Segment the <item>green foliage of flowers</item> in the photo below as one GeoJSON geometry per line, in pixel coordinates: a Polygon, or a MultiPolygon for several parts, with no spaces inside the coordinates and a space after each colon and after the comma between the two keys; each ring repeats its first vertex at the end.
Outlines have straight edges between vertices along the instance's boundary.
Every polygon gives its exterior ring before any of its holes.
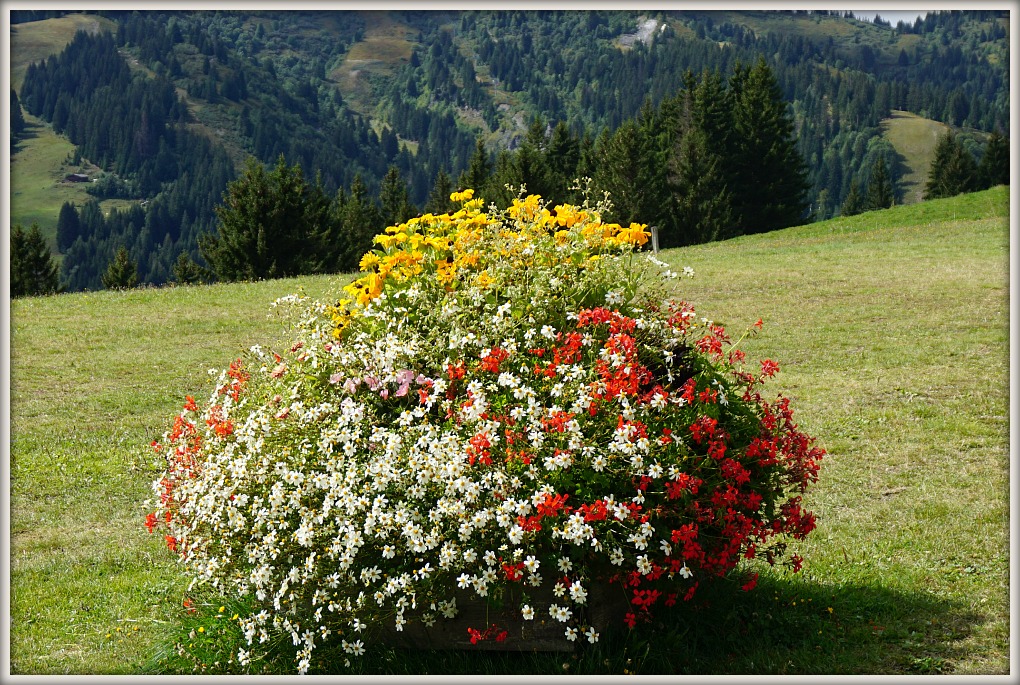
{"type": "MultiPolygon", "coordinates": [[[[275,352],[256,346],[221,374],[215,389],[201,405],[191,397],[155,449],[168,460],[146,526],[161,533],[193,579],[252,608],[236,619],[247,645],[231,657],[243,668],[282,636],[293,644],[299,673],[316,669],[323,646],[360,657],[385,630],[401,631],[416,621],[428,626],[457,614],[457,591],[497,604],[514,598],[522,621],[542,620],[562,623],[564,640],[598,642],[601,628],[590,616],[591,604],[613,592],[627,599],[617,621],[632,626],[657,610],[692,598],[701,583],[730,574],[745,557],[800,567],[800,557],[786,555],[787,540],[804,538],[814,527],[814,516],[801,507],[801,494],[815,480],[824,451],[796,427],[787,398],[765,400],[760,387],[779,367],[769,359],[750,366],[722,326],[697,316],[690,304],[666,298],[660,285],[679,277],[660,261],[635,252],[649,238],[644,226],[603,223],[607,203],[547,207],[538,196],[517,197],[507,209],[488,208],[467,191],[450,196],[461,208],[452,213],[428,214],[387,229],[361,261],[363,275],[326,303],[297,294],[275,302],[293,313],[294,333],[291,347],[275,352]]],[[[506,632],[479,625],[471,639],[505,639],[506,632]]]]}

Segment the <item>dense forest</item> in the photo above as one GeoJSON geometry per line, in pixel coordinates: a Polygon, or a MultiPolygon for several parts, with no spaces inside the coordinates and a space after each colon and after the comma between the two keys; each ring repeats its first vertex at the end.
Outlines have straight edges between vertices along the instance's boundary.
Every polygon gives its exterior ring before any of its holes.
{"type": "MultiPolygon", "coordinates": [[[[364,236],[417,211],[443,211],[449,191],[470,185],[498,203],[520,184],[556,203],[577,198],[573,179],[590,177],[596,190],[611,191],[617,220],[657,224],[666,245],[690,244],[830,217],[857,208],[857,194],[881,184],[881,203],[898,201],[899,157],[878,126],[894,110],[913,112],[961,130],[956,143],[980,164],[987,133],[1009,135],[1008,42],[1002,11],[933,12],[911,25],[864,24],[842,13],[767,12],[487,11],[314,12],[102,11],[117,24],[115,33],[79,33],[61,53],[29,66],[19,93],[11,92],[11,126],[14,145],[23,126],[21,109],[49,123],[75,145],[75,162],[90,162],[105,172],[88,189],[96,200],[61,208],[56,244],[63,257],[60,281],[67,290],[99,289],[120,247],[137,266],[139,282],[157,284],[183,279],[263,277],[264,273],[212,269],[230,183],[261,176],[263,184],[288,178],[324,207],[317,231],[348,243],[306,269],[328,271],[354,268],[364,236]],[[379,69],[350,70],[349,59],[382,19],[405,32],[401,52],[379,69]],[[111,196],[139,201],[104,217],[97,201],[111,196]],[[352,89],[344,81],[346,72],[361,72],[352,89]]],[[[60,12],[14,11],[11,22],[39,21],[60,12]]]]}

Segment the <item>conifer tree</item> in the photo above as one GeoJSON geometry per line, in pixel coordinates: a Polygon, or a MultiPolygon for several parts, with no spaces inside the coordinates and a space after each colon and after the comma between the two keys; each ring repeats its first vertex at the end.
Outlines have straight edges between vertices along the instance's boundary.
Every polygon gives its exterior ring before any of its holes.
{"type": "Polygon", "coordinates": [[[548,141],[545,134],[546,126],[537,116],[532,122],[525,137],[513,158],[512,181],[515,185],[525,185],[528,194],[537,194],[548,200],[553,200],[555,193],[555,182],[547,159],[548,141]]]}
{"type": "Polygon", "coordinates": [[[664,236],[665,240],[659,244],[663,247],[704,243],[727,237],[732,223],[732,199],[722,174],[722,158],[709,149],[707,135],[699,128],[691,127],[678,142],[677,154],[671,159],[671,185],[675,200],[676,234],[664,236]]]}
{"type": "Polygon", "coordinates": [[[884,155],[881,155],[875,162],[872,168],[868,185],[866,204],[867,210],[882,209],[891,207],[894,201],[893,187],[887,169],[884,155]]]}
{"type": "Polygon", "coordinates": [[[37,223],[33,223],[26,233],[21,224],[15,224],[11,230],[10,257],[10,297],[42,295],[54,293],[60,290],[58,270],[37,223]]]}
{"type": "Polygon", "coordinates": [[[595,187],[600,191],[608,192],[613,206],[611,214],[614,221],[624,224],[648,220],[643,214],[645,202],[646,176],[644,161],[642,157],[642,142],[637,124],[632,120],[626,120],[614,133],[610,134],[603,130],[596,143],[596,168],[594,178],[595,187]]]}
{"type": "Polygon", "coordinates": [[[1009,141],[1000,132],[997,127],[991,134],[986,142],[985,150],[978,168],[978,174],[981,186],[986,188],[1010,183],[1010,162],[1009,141]]]}
{"type": "Polygon", "coordinates": [[[417,212],[415,207],[410,203],[407,185],[404,180],[398,167],[392,164],[389,168],[380,185],[381,222],[386,226],[390,226],[399,224],[414,216],[417,212]]]}
{"type": "Polygon", "coordinates": [[[107,270],[101,277],[102,284],[106,289],[113,290],[129,289],[135,287],[138,283],[138,271],[137,264],[130,257],[126,247],[121,246],[108,266],[107,270]]]}
{"type": "Polygon", "coordinates": [[[476,141],[476,148],[469,162],[468,168],[462,172],[458,180],[459,189],[464,190],[470,188],[480,192],[485,187],[492,173],[492,166],[482,138],[478,137],[476,141]]]}
{"type": "Polygon", "coordinates": [[[436,175],[433,186],[424,208],[424,213],[440,214],[448,212],[453,209],[453,205],[450,200],[450,196],[453,191],[453,186],[451,180],[444,170],[441,169],[436,175]]]}
{"type": "Polygon", "coordinates": [[[560,120],[554,128],[548,142],[545,158],[545,165],[547,169],[549,185],[547,189],[549,202],[561,203],[569,201],[568,191],[577,177],[577,170],[580,159],[580,147],[579,140],[573,135],[565,122],[560,120]]]}
{"type": "Polygon", "coordinates": [[[272,172],[250,157],[242,176],[228,185],[223,204],[214,208],[220,224],[218,234],[202,236],[198,242],[202,256],[220,279],[228,281],[286,277],[319,271],[323,268],[321,246],[317,236],[328,213],[329,202],[317,177],[315,184],[308,184],[299,164],[288,166],[281,154],[272,172]]]}
{"type": "Polygon", "coordinates": [[[924,200],[948,197],[978,189],[978,168],[971,155],[950,130],[940,137],[936,145],[934,157],[929,169],[929,176],[925,186],[924,200]]]}
{"type": "Polygon", "coordinates": [[[25,123],[22,111],[16,92],[11,88],[10,99],[10,125],[12,146],[17,141],[24,129],[25,123]]]}
{"type": "Polygon", "coordinates": [[[862,213],[865,209],[864,199],[861,197],[856,179],[851,181],[850,189],[841,206],[840,214],[843,216],[851,216],[862,213]]]}
{"type": "Polygon", "coordinates": [[[337,259],[335,270],[344,271],[351,271],[355,270],[364,254],[371,249],[373,237],[383,228],[380,210],[368,196],[367,188],[359,174],[355,176],[350,191],[345,197],[342,205],[337,206],[335,210],[339,218],[337,233],[339,237],[337,259]]]}
{"type": "Polygon", "coordinates": [[[196,284],[202,282],[206,277],[205,270],[195,262],[187,252],[181,252],[179,255],[172,268],[172,273],[175,281],[179,284],[196,284]]]}
{"type": "Polygon", "coordinates": [[[74,206],[71,202],[68,201],[63,203],[59,212],[56,233],[57,249],[63,253],[73,244],[74,240],[82,234],[78,213],[74,206]]]}
{"type": "Polygon", "coordinates": [[[733,190],[738,227],[742,233],[758,233],[800,224],[807,208],[806,193],[808,187],[804,162],[797,150],[793,136],[793,123],[777,81],[762,56],[753,67],[737,66],[731,79],[733,111],[734,170],[737,181],[733,190]]]}

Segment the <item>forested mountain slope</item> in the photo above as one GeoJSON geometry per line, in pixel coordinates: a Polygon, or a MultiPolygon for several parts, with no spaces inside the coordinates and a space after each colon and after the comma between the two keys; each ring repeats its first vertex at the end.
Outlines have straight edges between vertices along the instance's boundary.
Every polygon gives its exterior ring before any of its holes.
{"type": "MultiPolygon", "coordinates": [[[[70,166],[96,164],[106,173],[88,188],[92,195],[134,201],[104,217],[95,202],[63,210],[54,241],[63,256],[63,278],[70,289],[95,288],[118,246],[127,246],[145,282],[164,283],[182,253],[202,265],[198,237],[218,231],[214,209],[249,155],[270,166],[282,159],[296,166],[347,214],[365,221],[383,221],[386,188],[406,188],[405,209],[435,209],[442,192],[485,173],[491,189],[528,178],[546,178],[549,200],[560,201],[573,174],[629,175],[626,163],[652,164],[654,153],[696,164],[697,142],[668,128],[683,120],[681,94],[718,77],[723,98],[736,96],[734,74],[762,60],[786,104],[791,144],[804,162],[803,221],[837,215],[853,184],[865,187],[878,160],[885,160],[900,202],[914,199],[895,186],[905,174],[917,173],[882,134],[881,122],[897,109],[946,124],[978,156],[986,135],[997,128],[1008,136],[1008,20],[1003,12],[940,12],[910,26],[873,24],[838,14],[754,11],[334,11],[104,11],[96,24],[111,31],[79,34],[60,54],[34,55],[29,66],[12,54],[12,69],[25,74],[11,100],[77,146],[70,166]],[[660,117],[669,122],[640,160],[608,155],[613,137],[633,126],[641,141],[660,117]],[[359,214],[350,208],[352,198],[379,211],[359,214]],[[532,147],[544,172],[527,171],[532,147]]],[[[11,29],[22,36],[45,28],[58,12],[13,12],[11,29]]],[[[676,238],[680,243],[719,237],[704,231],[676,238]]]]}

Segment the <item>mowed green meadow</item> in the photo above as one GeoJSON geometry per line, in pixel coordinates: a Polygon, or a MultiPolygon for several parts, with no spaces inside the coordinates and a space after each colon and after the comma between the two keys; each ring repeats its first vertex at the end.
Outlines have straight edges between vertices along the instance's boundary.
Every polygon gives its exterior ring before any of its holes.
{"type": "MultiPolygon", "coordinates": [[[[734,338],[761,317],[764,331],[740,343],[752,362],[769,357],[782,367],[770,388],[792,398],[799,424],[828,451],[818,482],[805,498],[819,516],[819,528],[795,548],[806,560],[800,575],[765,567],[755,591],[723,587],[709,591],[709,607],[678,607],[664,624],[614,635],[571,654],[418,653],[382,649],[365,656],[362,672],[386,674],[657,674],[1005,674],[1009,672],[1009,193],[1001,188],[659,254],[673,265],[694,267],[697,277],[677,283],[675,295],[696,305],[700,314],[727,325],[734,338]]],[[[346,276],[60,295],[10,302],[10,660],[14,674],[97,674],[187,670],[155,659],[180,636],[187,583],[159,539],[144,530],[145,501],[158,471],[148,443],[160,437],[188,393],[202,398],[213,389],[208,369],[222,369],[252,345],[288,345],[286,321],[271,312],[270,301],[299,290],[325,298],[346,276]]]]}

